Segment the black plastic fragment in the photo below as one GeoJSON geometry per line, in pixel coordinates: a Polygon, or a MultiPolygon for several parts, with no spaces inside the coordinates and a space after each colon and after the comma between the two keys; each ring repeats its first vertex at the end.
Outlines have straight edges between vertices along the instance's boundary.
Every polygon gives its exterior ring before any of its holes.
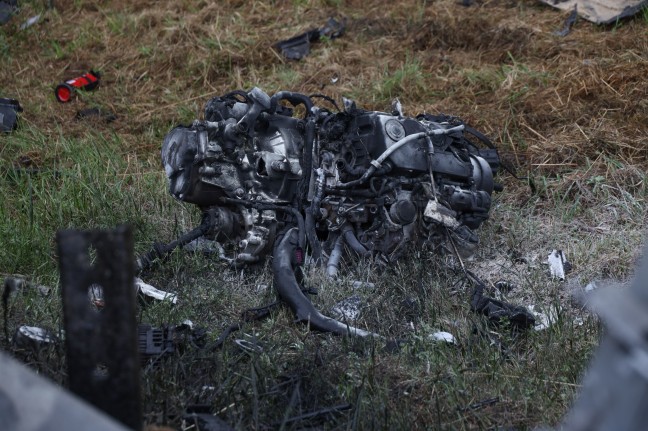
{"type": "Polygon", "coordinates": [[[333,18],[329,18],[325,26],[321,28],[313,29],[292,38],[278,42],[273,46],[277,49],[288,59],[298,60],[306,56],[310,53],[310,44],[318,41],[324,37],[334,39],[343,35],[346,27],[345,22],[341,22],[333,18]]]}
{"type": "Polygon", "coordinates": [[[13,99],[4,98],[0,98],[0,132],[11,132],[17,128],[17,122],[18,118],[17,113],[24,111],[17,100],[13,99]]]}
{"type": "Polygon", "coordinates": [[[177,325],[166,325],[159,328],[155,328],[149,325],[138,325],[138,349],[142,366],[150,362],[177,352],[181,352],[189,346],[200,349],[205,347],[207,334],[205,328],[193,328],[191,324],[187,323],[177,325]]]}
{"type": "Polygon", "coordinates": [[[75,119],[78,120],[88,119],[96,117],[103,120],[107,123],[111,123],[117,119],[117,117],[113,112],[103,110],[97,107],[85,109],[83,109],[76,112],[75,119]]]}
{"type": "Polygon", "coordinates": [[[7,23],[11,18],[15,12],[17,8],[17,0],[5,0],[0,2],[0,25],[7,23]]]}
{"type": "Polygon", "coordinates": [[[521,306],[517,306],[485,296],[483,293],[485,286],[481,283],[477,283],[471,299],[471,310],[477,313],[485,315],[494,325],[499,325],[508,321],[514,330],[526,330],[535,326],[535,316],[525,308],[521,306]]]}
{"type": "Polygon", "coordinates": [[[571,29],[577,20],[577,5],[574,5],[574,9],[566,19],[563,28],[554,32],[554,34],[561,37],[565,37],[570,33],[571,29]]]}
{"type": "Polygon", "coordinates": [[[214,415],[207,413],[188,412],[183,415],[182,419],[188,424],[195,426],[195,429],[199,431],[232,431],[235,429],[228,425],[225,421],[214,415]]]}

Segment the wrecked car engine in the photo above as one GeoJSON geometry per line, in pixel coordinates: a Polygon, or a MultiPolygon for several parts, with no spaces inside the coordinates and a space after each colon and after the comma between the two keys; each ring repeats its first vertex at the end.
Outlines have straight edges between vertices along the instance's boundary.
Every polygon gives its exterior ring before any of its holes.
{"type": "MultiPolygon", "coordinates": [[[[208,101],[203,120],[197,120],[189,126],[177,126],[166,136],[162,149],[162,158],[169,183],[169,191],[177,199],[197,205],[203,213],[202,225],[166,248],[158,248],[157,255],[201,237],[219,244],[219,256],[236,267],[262,261],[268,254],[274,254],[273,267],[278,294],[293,308],[300,321],[308,321],[313,328],[338,333],[371,334],[322,316],[304,295],[293,271],[309,256],[313,263],[325,265],[328,276],[335,277],[342,259],[346,254],[367,257],[386,263],[395,261],[410,245],[439,244],[450,241],[455,249],[471,252],[479,241],[474,231],[489,217],[492,192],[502,190],[493,178],[500,165],[498,154],[486,137],[453,116],[423,114],[413,117],[404,116],[399,101],[394,102],[391,113],[363,110],[345,98],[343,110],[329,97],[281,91],[271,96],[256,87],[249,92],[235,91],[208,101]]],[[[140,266],[148,265],[155,254],[150,254],[139,261],[140,266]]]]}

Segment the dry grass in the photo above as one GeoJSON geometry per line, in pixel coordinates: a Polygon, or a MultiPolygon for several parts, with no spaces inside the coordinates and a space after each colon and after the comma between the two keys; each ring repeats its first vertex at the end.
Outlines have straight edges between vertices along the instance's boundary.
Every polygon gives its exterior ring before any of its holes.
{"type": "MultiPolygon", "coordinates": [[[[510,164],[533,181],[534,190],[504,174],[505,192],[496,198],[492,220],[481,230],[482,246],[474,264],[491,284],[504,277],[520,287],[510,295],[524,303],[560,309],[560,323],[553,329],[517,340],[500,333],[506,348],[498,349],[472,332],[481,322],[466,311],[466,287],[436,259],[421,253],[385,273],[369,267],[348,268],[350,276],[376,282],[376,292],[362,294],[368,306],[360,325],[414,341],[400,356],[330,336],[317,336],[293,324],[287,311],[245,329],[268,349],[262,355],[248,355],[230,346],[214,357],[197,351],[173,358],[164,367],[146,370],[144,388],[148,422],[162,422],[188,404],[205,403],[239,429],[281,428],[283,419],[322,407],[349,402],[354,409],[313,424],[333,429],[417,428],[485,429],[503,426],[529,427],[556,423],[570,404],[581,373],[599,333],[596,321],[571,303],[568,290],[596,278],[628,278],[643,236],[648,158],[648,21],[645,13],[611,27],[598,27],[580,20],[566,38],[552,34],[563,25],[564,14],[533,1],[484,0],[466,9],[453,0],[391,2],[374,0],[217,1],[57,1],[50,11],[39,1],[23,1],[21,14],[0,29],[0,97],[18,98],[24,108],[21,131],[0,138],[1,172],[22,165],[45,171],[39,177],[2,177],[1,233],[7,241],[0,253],[0,273],[21,273],[35,281],[57,284],[56,259],[52,255],[54,230],[64,227],[107,227],[125,220],[135,224],[138,251],[156,240],[167,240],[196,222],[196,212],[167,198],[158,156],[162,138],[173,125],[195,119],[209,98],[236,89],[258,86],[270,93],[283,90],[351,97],[363,108],[383,110],[398,96],[408,114],[443,112],[461,117],[494,139],[510,164]],[[323,24],[329,16],[346,17],[348,30],[342,38],[315,44],[309,56],[299,62],[285,60],[270,47],[274,42],[323,24]],[[56,84],[93,68],[103,73],[101,88],[65,105],[57,103],[52,94],[56,84]],[[575,267],[569,287],[548,279],[542,262],[554,247],[564,248],[575,267]],[[73,120],[77,110],[93,106],[116,112],[115,123],[73,120]],[[453,331],[461,341],[458,349],[430,346],[425,334],[440,329],[453,331]],[[45,19],[23,32],[18,24],[37,12],[45,19]],[[474,409],[470,405],[497,395],[499,401],[474,409]],[[583,317],[585,325],[575,328],[573,317],[583,317]],[[208,383],[217,389],[200,389],[208,383]]],[[[255,293],[256,285],[270,281],[264,270],[233,276],[209,260],[177,255],[168,267],[154,275],[153,283],[182,295],[185,304],[170,310],[164,304],[142,312],[142,319],[153,324],[190,318],[215,334],[244,308],[275,299],[270,291],[255,293]]],[[[27,296],[17,302],[11,323],[60,325],[58,302],[27,296]]],[[[329,286],[313,275],[312,283],[323,288],[317,302],[326,310],[350,291],[347,284],[329,286]]],[[[57,367],[61,358],[53,354],[26,360],[61,382],[65,377],[57,367]]],[[[296,422],[282,425],[291,430],[309,424],[296,422]]]]}

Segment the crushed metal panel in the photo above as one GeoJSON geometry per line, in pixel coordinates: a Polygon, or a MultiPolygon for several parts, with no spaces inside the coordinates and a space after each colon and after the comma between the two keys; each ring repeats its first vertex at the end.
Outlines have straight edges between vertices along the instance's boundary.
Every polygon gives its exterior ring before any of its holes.
{"type": "Polygon", "coordinates": [[[58,232],[57,239],[62,288],[69,381],[70,390],[133,429],[141,429],[140,372],[136,318],[136,292],[133,285],[134,274],[133,240],[131,228],[119,227],[109,231],[88,231],[66,230],[58,232]],[[102,286],[105,303],[101,311],[97,311],[88,301],[88,292],[95,285],[102,286]]]}
{"type": "Polygon", "coordinates": [[[589,21],[599,24],[608,24],[616,22],[617,20],[631,16],[637,13],[643,8],[648,6],[648,0],[539,0],[542,2],[553,7],[563,10],[573,10],[576,5],[577,11],[580,16],[589,21]]]}
{"type": "Polygon", "coordinates": [[[78,429],[91,429],[95,431],[127,431],[125,427],[68,392],[36,374],[4,353],[0,352],[0,426],[3,430],[22,431],[66,431],[78,429]]]}

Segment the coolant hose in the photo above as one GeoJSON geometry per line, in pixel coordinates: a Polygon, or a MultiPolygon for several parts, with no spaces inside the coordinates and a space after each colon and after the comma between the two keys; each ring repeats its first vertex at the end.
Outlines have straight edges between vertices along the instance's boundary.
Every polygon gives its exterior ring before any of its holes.
{"type": "Polygon", "coordinates": [[[343,250],[344,240],[343,236],[340,235],[337,239],[332,250],[327,263],[326,274],[331,278],[335,278],[337,274],[343,250]]]}
{"type": "Polygon", "coordinates": [[[366,256],[369,252],[366,247],[363,246],[356,237],[352,227],[348,224],[342,228],[344,240],[349,247],[360,256],[366,256]]]}
{"type": "Polygon", "coordinates": [[[275,287],[281,299],[287,303],[296,315],[297,321],[308,323],[311,329],[326,332],[330,332],[340,335],[347,335],[363,337],[381,337],[374,333],[350,326],[331,318],[325,316],[319,312],[302,292],[294,274],[293,263],[296,249],[298,245],[298,230],[291,227],[275,247],[272,266],[273,270],[275,287]]]}

